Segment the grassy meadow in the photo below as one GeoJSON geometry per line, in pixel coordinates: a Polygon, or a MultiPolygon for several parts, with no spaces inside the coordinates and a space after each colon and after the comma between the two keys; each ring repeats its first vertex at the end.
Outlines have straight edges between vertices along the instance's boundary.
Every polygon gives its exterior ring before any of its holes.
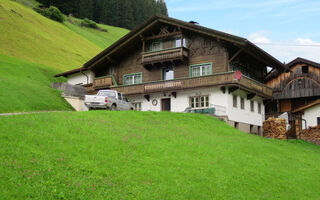
{"type": "MultiPolygon", "coordinates": [[[[53,21],[33,11],[31,7],[27,5],[29,1],[19,0],[16,2],[9,0],[0,0],[0,81],[1,85],[0,90],[0,113],[9,112],[16,112],[46,110],[69,110],[71,109],[61,97],[59,92],[50,88],[50,83],[57,81],[66,81],[63,79],[54,79],[52,75],[80,67],[87,61],[117,40],[128,32],[128,30],[120,28],[104,25],[98,25],[108,30],[104,32],[92,29],[79,27],[68,22],[60,23],[53,21]]],[[[31,5],[36,5],[36,1],[30,1],[31,5]]]]}
{"type": "Polygon", "coordinates": [[[212,117],[195,114],[142,112],[128,111],[113,112],[107,111],[92,111],[88,112],[77,112],[49,113],[0,117],[0,143],[2,147],[0,151],[0,188],[2,199],[319,199],[320,169],[320,146],[301,141],[287,141],[267,139],[241,132],[212,117]]]}

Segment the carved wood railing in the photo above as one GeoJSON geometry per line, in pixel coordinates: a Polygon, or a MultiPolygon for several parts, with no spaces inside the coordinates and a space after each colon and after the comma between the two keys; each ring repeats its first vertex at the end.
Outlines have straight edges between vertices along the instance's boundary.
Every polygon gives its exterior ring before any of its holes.
{"type": "Polygon", "coordinates": [[[95,78],[93,82],[93,88],[97,88],[96,89],[105,87],[109,87],[114,86],[114,82],[112,76],[107,76],[103,77],[95,78]]]}
{"type": "Polygon", "coordinates": [[[264,97],[268,97],[268,98],[272,97],[272,88],[269,87],[259,82],[244,76],[242,78],[240,81],[234,79],[234,72],[228,72],[228,73],[209,75],[210,76],[194,77],[188,78],[178,79],[167,81],[163,81],[124,86],[112,87],[112,88],[127,95],[138,94],[146,94],[155,92],[170,91],[189,89],[202,87],[215,86],[237,86],[240,88],[250,92],[264,97]]]}
{"type": "Polygon", "coordinates": [[[142,63],[143,65],[166,61],[171,60],[180,59],[184,59],[188,57],[189,53],[188,54],[188,49],[184,47],[177,47],[179,48],[167,49],[154,52],[146,52],[142,53],[142,63]]]}

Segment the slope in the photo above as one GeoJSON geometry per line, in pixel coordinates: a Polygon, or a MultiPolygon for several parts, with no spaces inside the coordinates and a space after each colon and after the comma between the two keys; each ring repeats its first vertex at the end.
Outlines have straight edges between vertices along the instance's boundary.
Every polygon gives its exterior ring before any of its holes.
{"type": "Polygon", "coordinates": [[[108,32],[104,32],[78,27],[67,22],[63,24],[50,20],[35,12],[31,8],[12,1],[0,0],[0,85],[1,83],[0,113],[5,112],[14,112],[44,110],[69,110],[70,108],[61,98],[59,92],[54,92],[50,87],[50,82],[59,81],[52,78],[54,74],[80,67],[85,62],[101,51],[105,47],[109,46],[116,40],[128,32],[127,30],[108,26],[108,32]],[[19,98],[23,95],[23,100],[19,98]]]}
{"type": "Polygon", "coordinates": [[[54,71],[47,67],[29,62],[19,59],[3,55],[0,54],[0,112],[4,113],[13,112],[33,111],[44,110],[71,110],[70,105],[61,97],[61,93],[54,89],[50,88],[50,83],[58,80],[53,78],[54,71]]]}
{"type": "Polygon", "coordinates": [[[300,141],[284,141],[267,139],[241,132],[212,117],[195,114],[139,112],[132,111],[122,112],[92,111],[93,112],[52,113],[2,117],[0,121],[1,130],[0,135],[0,178],[0,186],[1,196],[5,199],[26,199],[30,198],[41,199],[318,199],[320,192],[318,187],[320,183],[320,150],[319,146],[300,141]]]}

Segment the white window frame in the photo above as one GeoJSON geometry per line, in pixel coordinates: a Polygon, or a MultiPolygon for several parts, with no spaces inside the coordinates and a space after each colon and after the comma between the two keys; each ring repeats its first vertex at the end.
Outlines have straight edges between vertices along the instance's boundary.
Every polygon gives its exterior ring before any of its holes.
{"type": "Polygon", "coordinates": [[[133,102],[135,103],[131,103],[133,104],[134,110],[139,111],[141,111],[142,107],[142,103],[140,102],[133,102]]]}
{"type": "Polygon", "coordinates": [[[140,73],[128,74],[124,75],[123,84],[124,85],[128,85],[141,84],[143,81],[143,74],[141,71],[140,73]],[[135,80],[136,76],[141,76],[141,82],[137,83],[135,83],[135,80]],[[127,83],[126,79],[129,77],[132,77],[132,83],[128,84],[127,83]]]}
{"type": "Polygon", "coordinates": [[[191,65],[190,68],[190,77],[195,77],[204,76],[211,75],[212,73],[212,63],[202,63],[204,64],[191,65]],[[209,66],[210,71],[209,74],[203,75],[203,71],[205,71],[202,69],[206,66],[209,66]],[[200,68],[200,72],[199,76],[194,76],[193,73],[193,69],[195,69],[196,68],[200,68]]]}

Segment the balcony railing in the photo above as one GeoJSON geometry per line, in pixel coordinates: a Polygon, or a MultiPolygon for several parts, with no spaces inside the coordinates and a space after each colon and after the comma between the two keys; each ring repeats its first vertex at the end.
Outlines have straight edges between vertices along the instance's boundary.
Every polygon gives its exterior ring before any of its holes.
{"type": "Polygon", "coordinates": [[[179,48],[168,49],[152,52],[146,52],[142,53],[142,64],[145,65],[152,64],[169,61],[178,60],[183,60],[189,57],[188,49],[184,47],[177,47],[179,48]]]}
{"type": "Polygon", "coordinates": [[[212,86],[235,86],[247,91],[264,97],[268,97],[268,98],[272,97],[272,89],[264,84],[244,76],[242,78],[240,81],[234,78],[234,72],[229,72],[225,73],[217,74],[206,76],[198,77],[194,77],[164,81],[154,82],[125,86],[113,87],[114,89],[127,95],[140,94],[145,94],[157,92],[170,91],[189,89],[212,86]]]}
{"type": "Polygon", "coordinates": [[[94,79],[93,84],[93,88],[97,89],[102,88],[107,88],[113,86],[115,86],[113,77],[112,76],[112,75],[108,76],[100,77],[94,79]]]}

